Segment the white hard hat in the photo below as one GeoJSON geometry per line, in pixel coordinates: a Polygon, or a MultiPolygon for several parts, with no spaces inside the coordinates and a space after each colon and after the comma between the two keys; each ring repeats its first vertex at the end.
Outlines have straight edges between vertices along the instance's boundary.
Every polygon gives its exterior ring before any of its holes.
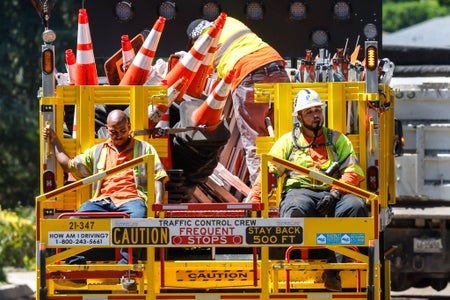
{"type": "Polygon", "coordinates": [[[325,106],[325,103],[322,102],[317,92],[311,89],[301,89],[297,94],[294,100],[294,106],[293,115],[295,116],[297,115],[299,111],[312,107],[317,106],[325,106]]]}

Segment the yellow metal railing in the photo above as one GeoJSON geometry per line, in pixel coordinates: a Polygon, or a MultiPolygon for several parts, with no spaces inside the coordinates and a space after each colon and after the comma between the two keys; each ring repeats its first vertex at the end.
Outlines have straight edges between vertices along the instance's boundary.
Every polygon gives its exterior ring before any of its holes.
{"type": "MultiPolygon", "coordinates": [[[[352,143],[362,168],[366,171],[369,166],[369,155],[373,154],[375,147],[380,155],[377,162],[379,169],[379,204],[383,209],[395,200],[395,176],[390,176],[395,172],[394,153],[394,92],[389,86],[379,85],[380,94],[365,94],[365,82],[328,82],[316,83],[271,83],[255,85],[255,103],[270,103],[273,109],[274,117],[274,137],[257,137],[256,144],[256,151],[258,155],[268,153],[271,147],[280,136],[292,130],[294,119],[292,115],[293,101],[296,95],[301,89],[310,88],[318,92],[320,99],[328,105],[324,111],[326,126],[335,130],[346,134],[352,143]],[[371,124],[370,110],[375,110],[379,118],[377,124],[371,124]],[[375,146],[375,133],[378,137],[378,142],[375,146]],[[379,104],[378,109],[373,105],[374,101],[379,104]]],[[[361,182],[361,189],[368,189],[367,182],[361,182]]]]}
{"type": "MultiPolygon", "coordinates": [[[[164,249],[181,247],[174,245],[145,245],[148,260],[141,265],[133,265],[134,270],[143,272],[143,282],[139,283],[136,299],[168,299],[210,297],[221,299],[226,292],[225,299],[277,299],[297,297],[280,291],[278,280],[287,280],[278,272],[289,270],[293,272],[311,271],[329,268],[364,271],[365,292],[345,292],[339,295],[339,299],[365,299],[371,285],[378,287],[381,275],[379,257],[356,252],[343,244],[322,245],[317,243],[316,234],[363,233],[364,241],[356,246],[367,247],[378,253],[379,218],[378,211],[389,192],[387,187],[381,187],[379,194],[369,193],[364,188],[357,188],[338,181],[321,173],[309,170],[267,154],[271,146],[279,136],[292,129],[292,101],[299,90],[306,87],[315,89],[327,104],[328,116],[328,127],[345,132],[348,126],[346,108],[349,104],[356,103],[358,115],[357,123],[360,130],[347,134],[357,149],[363,167],[366,167],[366,156],[369,134],[365,131],[366,101],[375,101],[373,94],[369,99],[363,95],[364,83],[349,83],[273,84],[256,85],[255,102],[271,102],[275,113],[274,125],[275,137],[259,137],[257,143],[257,150],[261,157],[262,191],[268,191],[268,163],[276,163],[324,182],[332,183],[344,190],[366,199],[371,208],[371,216],[364,218],[299,218],[304,232],[301,247],[322,247],[341,253],[358,261],[358,264],[349,264],[344,267],[333,264],[304,264],[296,262],[280,262],[269,259],[270,244],[254,245],[260,250],[258,261],[246,260],[174,260],[163,262],[154,258],[157,247],[164,249]],[[254,275],[256,279],[237,283],[224,281],[192,279],[192,275],[230,274],[254,275]],[[238,289],[246,289],[248,293],[242,293],[238,289]],[[159,282],[163,276],[168,282],[159,282]],[[227,292],[211,291],[216,288],[227,292]]],[[[42,104],[55,106],[57,135],[71,156],[80,153],[100,140],[94,138],[95,121],[93,117],[96,104],[129,105],[133,130],[146,129],[148,105],[166,101],[166,91],[158,87],[84,87],[58,87],[57,97],[43,98],[42,104]],[[76,139],[63,139],[63,105],[76,105],[78,133],[76,139]]],[[[59,188],[36,198],[38,229],[37,241],[41,249],[47,246],[48,236],[42,236],[43,232],[65,230],[70,226],[71,219],[46,219],[44,213],[45,207],[60,207],[55,204],[69,198],[74,191],[85,199],[91,194],[81,193],[93,182],[130,166],[145,163],[151,165],[153,161],[152,157],[144,156],[105,172],[62,187],[63,171],[57,169],[57,181],[59,188]]],[[[38,279],[45,280],[46,272],[71,271],[81,271],[69,265],[57,265],[60,260],[91,248],[118,248],[124,245],[106,246],[69,246],[69,250],[46,257],[40,263],[48,266],[42,273],[37,267],[38,279]]],[[[381,133],[380,146],[380,180],[392,189],[392,184],[386,167],[390,162],[391,155],[386,153],[390,148],[389,123],[394,114],[390,111],[382,114],[379,129],[381,133]]],[[[269,210],[274,203],[267,193],[262,193],[262,207],[260,221],[264,222],[270,218],[269,210]]],[[[148,141],[154,145],[161,157],[169,154],[167,144],[157,139],[148,141]]],[[[112,233],[111,219],[95,219],[99,231],[112,233]]],[[[111,266],[95,264],[78,267],[96,271],[111,271],[111,266]]],[[[149,214],[147,219],[136,220],[136,225],[147,226],[159,221],[149,214]]],[[[90,291],[96,291],[109,286],[101,282],[89,285],[90,291]]],[[[332,293],[320,292],[310,296],[317,298],[333,298],[332,293]]],[[[154,193],[153,180],[148,180],[149,205],[154,193]]],[[[113,265],[115,271],[125,271],[129,266],[113,265]]],[[[243,222],[251,221],[257,214],[253,214],[253,218],[234,218],[243,222]]],[[[52,294],[49,299],[56,299],[65,295],[52,294]]],[[[111,284],[111,290],[118,289],[117,284],[111,284]]],[[[148,166],[149,178],[153,178],[149,171],[154,169],[148,166]]],[[[276,194],[277,202],[280,195],[278,187],[276,194]]],[[[379,300],[376,292],[372,299],[379,300]]],[[[43,154],[44,141],[40,145],[43,154]]],[[[166,218],[169,223],[175,218],[166,218]]],[[[149,139],[145,135],[138,138],[149,139]]],[[[206,248],[210,245],[197,245],[206,248]]],[[[49,288],[53,287],[50,279],[49,288]]]]}
{"type": "MultiPolygon", "coordinates": [[[[358,269],[363,269],[366,273],[373,272],[374,276],[369,278],[374,278],[379,281],[381,268],[379,259],[372,261],[373,257],[356,252],[343,244],[337,245],[325,245],[317,243],[317,235],[322,233],[331,234],[362,234],[365,242],[356,246],[367,247],[375,253],[379,253],[378,202],[379,196],[357,187],[347,184],[321,173],[296,165],[289,161],[272,156],[268,154],[261,154],[261,191],[268,191],[269,173],[269,163],[275,163],[285,168],[308,176],[325,183],[336,186],[345,191],[365,199],[368,204],[370,204],[371,212],[370,217],[344,218],[326,218],[326,223],[324,217],[316,218],[303,218],[304,230],[304,239],[301,245],[304,249],[322,247],[342,254],[360,262],[360,264],[344,266],[340,264],[319,263],[312,266],[302,263],[287,263],[275,265],[271,265],[267,248],[261,247],[261,269],[271,269],[273,278],[278,278],[278,272],[289,270],[326,269],[332,268],[337,269],[343,269],[347,268],[358,269]]],[[[269,208],[269,193],[261,192],[261,200],[265,208],[269,208]]],[[[267,273],[261,271],[261,282],[268,282],[270,281],[267,273]]],[[[269,287],[262,285],[262,294],[270,294],[269,287]]],[[[268,218],[268,209],[262,210],[262,217],[268,218]]],[[[275,290],[279,289],[277,284],[274,280],[275,290]]],[[[367,282],[363,287],[367,287],[367,282]]]]}
{"type": "MultiPolygon", "coordinates": [[[[55,115],[51,125],[69,157],[74,157],[96,144],[104,141],[105,139],[96,137],[96,107],[106,105],[120,107],[129,107],[131,126],[132,130],[144,130],[149,128],[148,119],[148,107],[152,105],[167,104],[167,87],[161,86],[57,86],[55,97],[45,97],[40,99],[41,114],[40,123],[40,129],[50,123],[45,117],[49,110],[55,115]],[[76,138],[64,136],[64,124],[67,119],[66,110],[66,109],[73,106],[76,126],[76,138]]],[[[90,194],[90,188],[74,193],[66,193],[63,200],[48,207],[60,211],[72,211],[78,208],[82,202],[81,198],[87,198],[90,194]]],[[[168,137],[154,138],[148,135],[139,135],[134,138],[149,142],[154,146],[162,162],[169,158],[168,148],[168,137]]],[[[57,163],[53,155],[41,155],[41,175],[46,171],[48,160],[52,161],[55,166],[53,173],[57,187],[64,186],[65,175],[63,170],[57,163]]],[[[41,138],[40,153],[45,154],[53,150],[45,151],[48,147],[47,142],[41,138]]],[[[41,194],[45,191],[41,187],[41,194]]]]}

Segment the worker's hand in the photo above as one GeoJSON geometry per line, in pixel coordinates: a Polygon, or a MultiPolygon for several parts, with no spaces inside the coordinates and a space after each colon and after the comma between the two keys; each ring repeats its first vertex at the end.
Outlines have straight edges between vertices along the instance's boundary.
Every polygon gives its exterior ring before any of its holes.
{"type": "Polygon", "coordinates": [[[42,133],[42,135],[44,140],[48,140],[52,145],[56,139],[56,134],[54,130],[50,127],[48,126],[44,126],[42,133]]]}
{"type": "Polygon", "coordinates": [[[325,216],[334,214],[334,212],[335,206],[337,201],[339,201],[339,195],[335,193],[325,192],[324,191],[324,195],[322,199],[318,201],[316,205],[316,209],[320,215],[325,216]]]}
{"type": "Polygon", "coordinates": [[[254,203],[259,203],[261,202],[261,198],[260,193],[258,194],[259,193],[254,193],[251,191],[247,197],[246,196],[245,202],[254,203]]]}
{"type": "Polygon", "coordinates": [[[173,53],[180,58],[178,59],[181,59],[188,53],[185,51],[179,51],[177,52],[173,53]]]}

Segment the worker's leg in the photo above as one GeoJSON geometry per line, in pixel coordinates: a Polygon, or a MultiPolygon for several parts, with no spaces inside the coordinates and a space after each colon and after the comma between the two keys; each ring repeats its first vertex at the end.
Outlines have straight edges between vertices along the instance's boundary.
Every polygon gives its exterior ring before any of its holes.
{"type": "MultiPolygon", "coordinates": [[[[284,194],[279,206],[281,217],[317,217],[320,215],[317,213],[316,206],[317,202],[324,196],[324,192],[313,191],[306,189],[294,189],[284,194]]],[[[327,289],[331,291],[341,291],[342,289],[338,270],[329,269],[324,271],[323,276],[324,284],[327,289]]],[[[326,258],[329,263],[336,263],[336,257],[334,251],[326,249],[326,258]]]]}
{"type": "Polygon", "coordinates": [[[94,201],[87,201],[82,204],[79,209],[78,212],[109,212],[110,210],[110,204],[111,200],[108,198],[103,200],[92,202],[94,201]]]}
{"type": "MultiPolygon", "coordinates": [[[[108,212],[109,210],[110,201],[109,199],[105,199],[103,200],[94,202],[90,201],[87,201],[82,204],[77,212],[108,212]]],[[[66,264],[86,264],[86,259],[82,252],[80,255],[77,255],[70,257],[66,260],[66,264]]]]}
{"type": "Polygon", "coordinates": [[[115,209],[116,211],[121,212],[127,213],[130,217],[131,218],[145,218],[147,215],[147,208],[144,201],[140,199],[136,199],[125,203],[115,209]]]}
{"type": "Polygon", "coordinates": [[[369,212],[365,201],[361,198],[352,194],[346,194],[336,203],[335,212],[335,217],[367,217],[369,212]]]}
{"type": "MultiPolygon", "coordinates": [[[[347,194],[342,196],[342,198],[336,203],[335,212],[335,217],[367,217],[369,214],[369,210],[364,199],[361,198],[352,194],[347,194]]],[[[337,263],[342,263],[350,259],[343,255],[336,252],[335,257],[337,263]]],[[[334,275],[333,273],[325,275],[331,277],[334,275]]]]}
{"type": "MultiPolygon", "coordinates": [[[[147,208],[144,201],[139,199],[137,199],[125,203],[114,210],[126,213],[132,218],[145,218],[147,214],[147,208]]],[[[128,248],[123,248],[120,250],[122,257],[117,264],[127,264],[129,255],[128,254],[128,248]]],[[[133,263],[137,261],[141,253],[142,249],[138,248],[133,248],[132,254],[133,256],[133,263]]]]}
{"type": "Polygon", "coordinates": [[[245,156],[247,167],[249,171],[249,178],[252,186],[255,181],[259,172],[260,161],[259,157],[256,153],[255,141],[257,136],[268,136],[268,131],[265,124],[265,117],[270,117],[273,121],[272,111],[269,111],[269,104],[255,103],[254,98],[254,83],[261,83],[290,82],[290,78],[284,68],[271,68],[269,69],[261,67],[245,77],[232,93],[233,108],[237,124],[241,137],[241,141],[245,151],[245,156]]]}
{"type": "Polygon", "coordinates": [[[307,189],[293,189],[283,195],[279,205],[279,213],[281,217],[314,217],[318,216],[316,208],[316,203],[320,200],[323,195],[323,192],[318,192],[307,189]]]}

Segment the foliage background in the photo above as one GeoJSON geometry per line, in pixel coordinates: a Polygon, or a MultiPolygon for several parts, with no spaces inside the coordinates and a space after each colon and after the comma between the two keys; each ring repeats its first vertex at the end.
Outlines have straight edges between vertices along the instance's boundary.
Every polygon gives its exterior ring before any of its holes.
{"type": "MultiPolygon", "coordinates": [[[[0,56],[0,145],[2,152],[0,160],[0,210],[13,211],[16,217],[0,223],[0,281],[2,281],[1,267],[10,265],[26,267],[30,265],[29,260],[34,254],[35,244],[28,241],[34,241],[34,226],[24,225],[21,217],[34,222],[33,217],[34,198],[39,192],[39,111],[37,93],[41,83],[40,64],[43,26],[41,19],[32,4],[32,0],[9,0],[0,2],[0,29],[1,35],[0,56]],[[5,259],[5,253],[18,253],[13,259],[5,259]],[[21,253],[24,246],[30,253],[21,253]]],[[[414,1],[394,0],[383,0],[383,27],[385,31],[392,32],[437,16],[448,15],[450,0],[418,0],[414,1]]],[[[77,13],[81,6],[82,0],[48,0],[52,7],[49,27],[57,33],[56,43],[56,68],[64,68],[64,49],[76,49],[77,13]]]]}
{"type": "MultiPolygon", "coordinates": [[[[0,158],[0,188],[0,203],[3,209],[13,209],[18,206],[34,206],[34,197],[39,193],[39,152],[38,105],[37,92],[40,86],[41,78],[40,63],[43,25],[40,18],[30,1],[20,0],[0,1],[1,14],[0,29],[2,39],[0,49],[0,118],[0,147],[2,151],[0,158]]],[[[57,1],[51,14],[50,24],[52,29],[56,31],[58,36],[55,49],[63,49],[76,46],[77,14],[72,13],[77,10],[78,4],[74,1],[57,1]]],[[[57,55],[57,66],[64,66],[63,55],[57,55]]]]}
{"type": "Polygon", "coordinates": [[[390,0],[383,0],[383,30],[387,32],[394,32],[400,29],[405,28],[424,21],[430,19],[441,16],[445,16],[449,14],[449,10],[450,0],[438,0],[440,1],[432,0],[412,1],[396,0],[398,1],[390,0]]]}

